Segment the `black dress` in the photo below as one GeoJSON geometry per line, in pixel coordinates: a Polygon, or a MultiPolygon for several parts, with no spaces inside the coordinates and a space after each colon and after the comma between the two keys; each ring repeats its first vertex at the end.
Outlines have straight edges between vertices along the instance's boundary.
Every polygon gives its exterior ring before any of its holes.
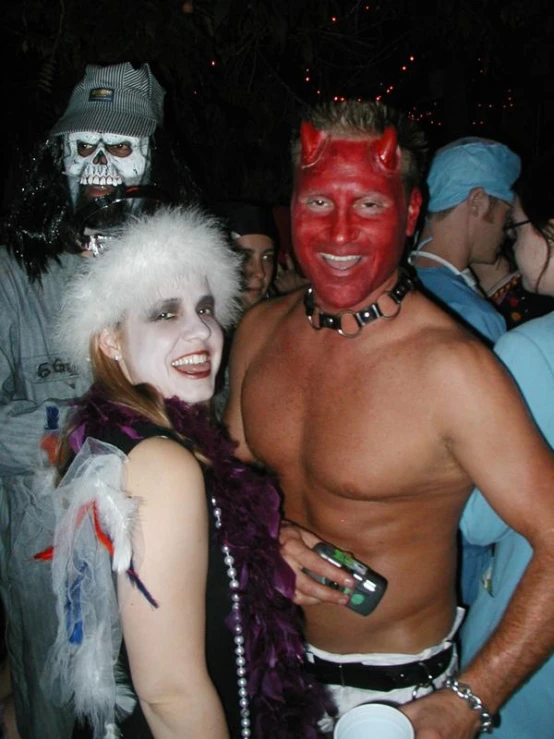
{"type": "MultiPolygon", "coordinates": [[[[233,638],[225,623],[231,609],[229,582],[223,559],[223,555],[215,537],[215,521],[210,495],[210,470],[204,470],[210,531],[206,599],[206,659],[208,672],[220,698],[226,718],[230,736],[234,739],[240,738],[240,721],[239,702],[233,638]]],[[[183,443],[167,429],[148,423],[134,424],[134,429],[140,438],[132,438],[116,427],[106,428],[101,440],[116,447],[128,455],[136,445],[146,438],[164,436],[173,438],[180,443],[183,443]]],[[[152,739],[152,734],[140,706],[138,700],[134,712],[118,725],[123,739],[152,739]]],[[[132,685],[126,648],[123,641],[119,659],[121,670],[127,677],[128,684],[132,685]]],[[[77,724],[73,733],[73,739],[88,739],[93,736],[90,727],[77,724]]]]}

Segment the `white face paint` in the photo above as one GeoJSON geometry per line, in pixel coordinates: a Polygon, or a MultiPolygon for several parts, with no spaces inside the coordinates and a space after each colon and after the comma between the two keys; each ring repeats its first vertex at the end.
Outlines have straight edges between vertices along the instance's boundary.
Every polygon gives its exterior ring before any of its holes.
{"type": "Polygon", "coordinates": [[[149,164],[149,137],[122,136],[106,133],[84,132],[75,132],[64,135],[64,172],[68,176],[72,201],[76,203],[80,186],[85,187],[89,198],[101,197],[112,191],[114,187],[124,184],[128,186],[137,185],[144,181],[149,164]]]}
{"type": "Polygon", "coordinates": [[[215,378],[220,364],[223,344],[223,333],[214,316],[214,301],[206,278],[191,277],[178,282],[174,288],[164,289],[160,296],[155,298],[146,310],[132,309],[120,326],[119,341],[122,358],[120,362],[123,372],[134,385],[144,382],[152,384],[167,398],[175,396],[190,404],[208,401],[212,397],[215,387],[215,378]]]}

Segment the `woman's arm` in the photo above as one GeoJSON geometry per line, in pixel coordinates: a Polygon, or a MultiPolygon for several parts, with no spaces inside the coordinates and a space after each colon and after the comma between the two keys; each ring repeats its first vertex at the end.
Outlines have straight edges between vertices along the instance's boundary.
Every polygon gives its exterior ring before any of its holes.
{"type": "Polygon", "coordinates": [[[123,630],[134,685],[147,721],[156,739],[191,739],[204,736],[214,739],[228,739],[228,731],[221,703],[207,671],[205,656],[205,598],[208,552],[208,523],[203,474],[197,460],[177,442],[163,438],[151,438],[140,443],[129,455],[127,489],[130,494],[141,498],[140,514],[143,560],[140,564],[140,577],[160,606],[155,609],[124,575],[119,577],[118,590],[123,630]]]}

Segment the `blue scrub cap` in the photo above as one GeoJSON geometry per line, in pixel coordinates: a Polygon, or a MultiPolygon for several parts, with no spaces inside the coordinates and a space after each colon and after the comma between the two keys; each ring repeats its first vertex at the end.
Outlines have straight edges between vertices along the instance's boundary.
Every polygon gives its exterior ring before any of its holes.
{"type": "Polygon", "coordinates": [[[520,157],[503,144],[483,138],[470,137],[457,140],[438,150],[433,159],[427,179],[430,198],[428,208],[429,212],[439,212],[456,206],[463,202],[473,188],[482,188],[489,195],[512,204],[514,197],[512,186],[520,174],[521,166],[520,157]]]}

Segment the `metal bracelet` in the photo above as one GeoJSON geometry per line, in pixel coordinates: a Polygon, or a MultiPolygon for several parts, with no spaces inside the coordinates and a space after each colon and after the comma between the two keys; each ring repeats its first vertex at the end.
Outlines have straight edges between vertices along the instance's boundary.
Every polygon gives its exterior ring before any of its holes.
{"type": "Polygon", "coordinates": [[[483,733],[491,733],[494,725],[494,719],[491,713],[487,710],[479,697],[472,692],[471,688],[468,684],[460,682],[454,678],[447,678],[443,687],[451,690],[460,698],[466,701],[472,710],[479,712],[480,716],[481,727],[480,731],[483,733]]]}

